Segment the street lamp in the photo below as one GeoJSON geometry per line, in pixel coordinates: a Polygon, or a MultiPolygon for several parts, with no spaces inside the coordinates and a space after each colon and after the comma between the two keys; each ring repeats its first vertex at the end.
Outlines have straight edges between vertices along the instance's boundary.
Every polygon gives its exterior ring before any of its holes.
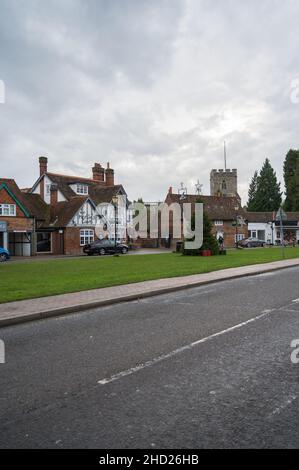
{"type": "Polygon", "coordinates": [[[287,219],[287,217],[285,213],[282,208],[281,206],[276,216],[276,221],[279,221],[280,225],[280,234],[282,250],[282,254],[284,259],[285,259],[285,253],[284,236],[284,232],[283,221],[287,219]]]}
{"type": "Polygon", "coordinates": [[[112,199],[112,203],[114,207],[114,235],[115,249],[117,245],[117,212],[118,196],[116,195],[114,195],[112,199]]]}
{"type": "Polygon", "coordinates": [[[239,218],[238,214],[239,206],[235,206],[236,218],[236,227],[235,240],[236,250],[238,247],[238,218],[239,218]]]}
{"type": "Polygon", "coordinates": [[[268,222],[268,225],[270,225],[272,234],[271,241],[272,239],[271,244],[274,245],[274,227],[275,221],[271,221],[273,222],[268,222]]]}

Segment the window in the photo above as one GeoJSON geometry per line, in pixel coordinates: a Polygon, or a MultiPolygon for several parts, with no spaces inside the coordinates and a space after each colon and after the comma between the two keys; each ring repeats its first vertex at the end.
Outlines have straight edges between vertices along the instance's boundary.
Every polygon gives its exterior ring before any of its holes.
{"type": "Polygon", "coordinates": [[[215,226],[222,226],[223,224],[223,220],[215,220],[214,223],[215,226]]]}
{"type": "Polygon", "coordinates": [[[249,230],[249,237],[253,238],[257,238],[257,231],[255,230],[249,230]]]}
{"type": "Polygon", "coordinates": [[[76,187],[76,193],[82,195],[87,195],[88,193],[88,186],[86,185],[81,184],[77,184],[76,187]]]}
{"type": "Polygon", "coordinates": [[[0,215],[3,216],[16,216],[16,205],[14,204],[0,204],[0,215]]]}
{"type": "Polygon", "coordinates": [[[37,232],[37,246],[36,248],[38,253],[51,252],[51,233],[47,232],[37,232]]]}
{"type": "Polygon", "coordinates": [[[226,190],[227,189],[227,185],[225,180],[223,180],[222,185],[222,190],[226,190]]]}
{"type": "Polygon", "coordinates": [[[245,235],[243,234],[235,234],[235,242],[238,242],[244,239],[245,237],[245,235]]]}
{"type": "Polygon", "coordinates": [[[49,195],[50,193],[51,188],[51,184],[46,184],[46,194],[49,195]]]}
{"type": "Polygon", "coordinates": [[[92,243],[94,240],[94,231],[92,230],[80,230],[80,246],[84,246],[84,245],[92,243]]]}

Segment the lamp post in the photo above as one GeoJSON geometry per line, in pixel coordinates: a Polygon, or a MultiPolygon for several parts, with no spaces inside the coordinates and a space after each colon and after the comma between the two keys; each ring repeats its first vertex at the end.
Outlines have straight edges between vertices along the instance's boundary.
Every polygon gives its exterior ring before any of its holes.
{"type": "Polygon", "coordinates": [[[112,201],[114,208],[114,235],[115,249],[117,245],[117,209],[118,199],[117,195],[114,195],[112,199],[112,201]]]}
{"type": "Polygon", "coordinates": [[[239,218],[238,213],[239,207],[237,206],[235,207],[236,215],[236,227],[235,240],[236,250],[238,247],[238,216],[239,218]]]}
{"type": "Polygon", "coordinates": [[[272,234],[271,239],[271,243],[273,247],[274,243],[274,227],[275,221],[270,221],[272,222],[267,222],[269,223],[267,224],[271,226],[271,232],[272,234]]]}
{"type": "Polygon", "coordinates": [[[280,236],[281,240],[282,252],[283,259],[285,259],[285,254],[284,237],[283,220],[286,220],[287,217],[285,213],[282,208],[281,206],[276,216],[276,220],[279,221],[280,225],[280,236]]]}

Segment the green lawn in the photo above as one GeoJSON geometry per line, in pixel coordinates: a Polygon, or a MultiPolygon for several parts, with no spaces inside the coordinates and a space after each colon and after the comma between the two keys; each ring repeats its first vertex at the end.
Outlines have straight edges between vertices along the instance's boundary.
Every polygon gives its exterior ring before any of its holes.
{"type": "MultiPolygon", "coordinates": [[[[103,287],[154,279],[209,272],[221,269],[274,261],[282,259],[282,252],[280,248],[266,248],[264,249],[234,250],[228,251],[227,256],[217,256],[208,258],[202,257],[186,257],[179,254],[155,254],[151,255],[92,257],[57,259],[43,261],[21,262],[9,262],[0,264],[0,303],[31,298],[103,287]]],[[[299,248],[286,248],[286,258],[299,258],[299,248]]]]}

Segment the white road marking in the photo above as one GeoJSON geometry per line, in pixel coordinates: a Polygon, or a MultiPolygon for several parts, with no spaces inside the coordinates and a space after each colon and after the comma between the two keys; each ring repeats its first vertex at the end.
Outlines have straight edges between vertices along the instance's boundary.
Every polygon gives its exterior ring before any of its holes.
{"type": "Polygon", "coordinates": [[[298,303],[299,301],[299,299],[295,299],[291,301],[294,303],[298,303]]]}
{"type": "Polygon", "coordinates": [[[259,315],[246,321],[233,326],[204,338],[198,340],[187,345],[181,347],[168,353],[159,356],[151,360],[149,360],[132,368],[122,371],[107,378],[102,379],[97,382],[100,385],[105,385],[122,378],[133,374],[141,370],[154,365],[160,362],[168,359],[187,350],[189,350],[199,345],[217,337],[241,328],[262,318],[268,315],[276,309],[266,309],[259,315]]]}
{"type": "Polygon", "coordinates": [[[275,415],[279,414],[288,406],[298,397],[296,395],[292,395],[283,401],[283,403],[281,403],[281,405],[274,409],[273,412],[270,413],[269,417],[271,417],[275,415]]]}

